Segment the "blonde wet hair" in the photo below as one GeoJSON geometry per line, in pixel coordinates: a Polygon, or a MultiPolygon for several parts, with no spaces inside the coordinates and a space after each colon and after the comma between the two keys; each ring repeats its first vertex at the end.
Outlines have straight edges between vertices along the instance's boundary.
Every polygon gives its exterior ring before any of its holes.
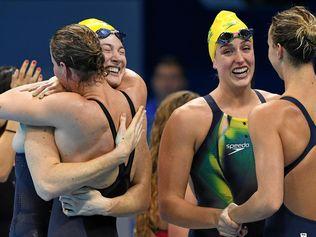
{"type": "Polygon", "coordinates": [[[289,58],[293,65],[298,65],[311,62],[315,60],[316,52],[316,17],[309,11],[305,7],[301,6],[296,6],[281,12],[277,14],[273,17],[269,32],[271,37],[274,44],[279,44],[284,47],[290,56],[289,58]]]}

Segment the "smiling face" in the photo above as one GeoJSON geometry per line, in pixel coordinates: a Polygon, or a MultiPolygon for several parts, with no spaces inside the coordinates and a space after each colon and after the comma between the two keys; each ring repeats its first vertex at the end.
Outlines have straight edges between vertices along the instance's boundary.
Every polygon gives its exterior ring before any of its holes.
{"type": "Polygon", "coordinates": [[[125,49],[121,41],[113,34],[112,34],[107,37],[108,38],[100,39],[100,42],[105,60],[104,64],[105,70],[109,73],[107,77],[106,78],[111,87],[115,88],[119,86],[121,83],[123,76],[125,72],[127,62],[125,53],[125,49]]]}
{"type": "Polygon", "coordinates": [[[216,48],[215,57],[213,63],[213,68],[217,70],[220,82],[231,88],[238,88],[250,86],[251,81],[254,73],[255,61],[254,54],[253,45],[252,41],[248,40],[244,40],[236,38],[229,43],[224,45],[217,44],[216,48]]]}

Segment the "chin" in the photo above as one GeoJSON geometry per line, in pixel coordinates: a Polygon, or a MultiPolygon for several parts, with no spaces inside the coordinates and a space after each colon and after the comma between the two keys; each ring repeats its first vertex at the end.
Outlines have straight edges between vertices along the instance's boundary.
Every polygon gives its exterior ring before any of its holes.
{"type": "Polygon", "coordinates": [[[235,80],[235,85],[238,87],[249,87],[247,86],[251,85],[251,78],[247,77],[246,78],[237,80],[236,82],[235,80]]]}
{"type": "Polygon", "coordinates": [[[109,79],[107,80],[109,84],[112,88],[116,88],[117,87],[121,84],[122,78],[120,77],[109,77],[111,78],[107,78],[109,79]]]}

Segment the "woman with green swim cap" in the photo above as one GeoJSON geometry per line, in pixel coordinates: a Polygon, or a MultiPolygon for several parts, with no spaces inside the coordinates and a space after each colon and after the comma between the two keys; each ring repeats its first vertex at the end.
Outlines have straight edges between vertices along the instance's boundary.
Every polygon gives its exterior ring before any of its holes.
{"type": "MultiPolygon", "coordinates": [[[[204,97],[200,97],[182,106],[173,113],[167,123],[162,136],[159,155],[159,188],[158,192],[160,204],[160,211],[163,219],[173,224],[190,228],[190,237],[206,237],[220,236],[217,230],[220,212],[232,202],[243,203],[255,192],[257,188],[253,150],[248,131],[248,115],[254,107],[277,96],[268,92],[251,89],[251,82],[254,74],[255,62],[253,44],[253,31],[246,26],[233,12],[221,11],[216,17],[209,31],[208,38],[209,53],[213,64],[213,68],[217,70],[219,82],[217,88],[204,97]],[[188,180],[197,198],[198,205],[190,204],[183,199],[188,180]]],[[[247,225],[250,236],[262,236],[263,223],[252,223],[247,225]]],[[[230,220],[230,227],[227,236],[236,236],[240,226],[230,220]]]]}

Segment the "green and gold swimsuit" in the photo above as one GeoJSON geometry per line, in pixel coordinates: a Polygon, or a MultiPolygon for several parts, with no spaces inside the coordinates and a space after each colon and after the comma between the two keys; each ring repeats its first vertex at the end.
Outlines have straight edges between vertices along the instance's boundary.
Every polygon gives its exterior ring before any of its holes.
{"type": "MultiPolygon", "coordinates": [[[[199,206],[224,209],[229,203],[243,204],[257,189],[257,184],[255,170],[255,164],[252,144],[249,135],[248,126],[248,122],[246,118],[239,118],[233,117],[222,112],[214,100],[210,95],[206,95],[204,98],[212,110],[213,114],[213,120],[209,131],[205,139],[199,149],[194,156],[190,173],[195,193],[199,206]]],[[[253,237],[262,236],[263,226],[263,222],[247,223],[248,231],[248,236],[253,237]]],[[[190,230],[190,237],[206,237],[220,236],[215,228],[206,230],[190,230]]],[[[264,97],[257,91],[255,91],[262,103],[265,102],[264,97]]]]}

